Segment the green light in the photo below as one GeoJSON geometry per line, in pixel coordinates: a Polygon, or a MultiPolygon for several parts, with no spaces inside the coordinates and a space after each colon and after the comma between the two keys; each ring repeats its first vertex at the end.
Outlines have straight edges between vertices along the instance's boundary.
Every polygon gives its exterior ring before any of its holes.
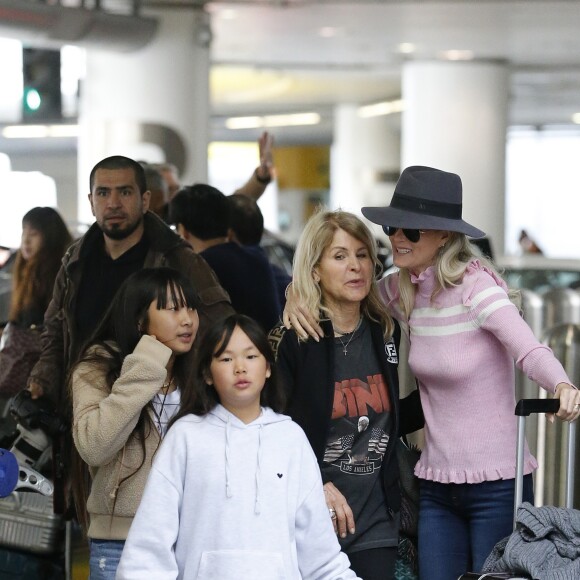
{"type": "Polygon", "coordinates": [[[42,103],[41,97],[39,93],[36,89],[32,88],[26,90],[25,95],[25,102],[28,109],[32,111],[37,111],[40,107],[42,103]]]}

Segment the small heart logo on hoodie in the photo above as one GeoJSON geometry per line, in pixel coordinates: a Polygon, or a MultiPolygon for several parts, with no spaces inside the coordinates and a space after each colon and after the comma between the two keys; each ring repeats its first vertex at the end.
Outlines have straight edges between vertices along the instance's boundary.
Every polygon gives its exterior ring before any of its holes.
{"type": "Polygon", "coordinates": [[[282,478],[283,476],[283,474],[279,473],[277,473],[278,478],[282,478]]]}

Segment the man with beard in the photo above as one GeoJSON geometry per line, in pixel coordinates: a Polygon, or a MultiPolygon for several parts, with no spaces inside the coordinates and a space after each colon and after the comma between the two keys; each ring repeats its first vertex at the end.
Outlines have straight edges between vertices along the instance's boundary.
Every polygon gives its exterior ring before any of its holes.
{"type": "Polygon", "coordinates": [[[45,314],[41,356],[31,373],[28,386],[32,399],[42,398],[41,404],[55,409],[67,428],[52,438],[52,477],[54,484],[54,512],[70,519],[73,515],[68,491],[71,468],[72,437],[69,426],[72,415],[72,406],[69,396],[67,380],[70,368],[75,362],[83,346],[103,319],[104,315],[121,283],[132,273],[145,267],[165,266],[175,268],[191,279],[200,299],[198,311],[200,322],[199,332],[203,332],[213,320],[234,313],[228,297],[208,264],[200,257],[156,215],[149,211],[150,193],[147,189],[144,169],[139,163],[122,155],[102,159],[91,171],[89,201],[96,221],[82,237],[71,245],[65,255],[55,282],[52,299],[45,314]]]}
{"type": "Polygon", "coordinates": [[[66,379],[69,368],[77,357],[80,349],[96,328],[120,285],[130,274],[144,267],[168,266],[177,269],[191,279],[202,304],[199,310],[201,333],[212,320],[233,312],[227,295],[206,263],[159,218],[149,211],[150,193],[147,189],[144,168],[134,160],[119,155],[102,159],[91,171],[89,201],[96,221],[85,234],[68,249],[56,280],[52,300],[45,315],[42,354],[31,374],[28,387],[33,399],[44,396],[62,412],[62,404],[66,402],[66,379]]]}

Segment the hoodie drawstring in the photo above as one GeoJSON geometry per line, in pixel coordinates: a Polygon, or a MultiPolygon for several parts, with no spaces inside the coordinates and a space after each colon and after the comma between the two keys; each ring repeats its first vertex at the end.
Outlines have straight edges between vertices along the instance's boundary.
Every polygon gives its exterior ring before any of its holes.
{"type": "Polygon", "coordinates": [[[229,444],[230,436],[230,419],[228,415],[226,425],[225,434],[226,438],[225,453],[225,467],[226,489],[226,497],[231,498],[232,494],[230,483],[230,448],[229,444]]]}
{"type": "MultiPolygon", "coordinates": [[[[255,484],[255,503],[254,512],[257,516],[261,513],[260,496],[261,467],[262,445],[262,433],[263,425],[259,424],[258,427],[258,443],[256,463],[255,484]]],[[[225,469],[226,491],[226,497],[229,498],[233,497],[232,487],[230,483],[231,478],[230,455],[230,446],[231,426],[230,417],[228,417],[226,422],[225,435],[225,469]]]]}
{"type": "Polygon", "coordinates": [[[255,480],[256,491],[255,498],[255,505],[254,514],[259,515],[261,511],[260,502],[260,487],[261,465],[262,443],[262,423],[258,427],[258,439],[257,462],[255,480]]]}

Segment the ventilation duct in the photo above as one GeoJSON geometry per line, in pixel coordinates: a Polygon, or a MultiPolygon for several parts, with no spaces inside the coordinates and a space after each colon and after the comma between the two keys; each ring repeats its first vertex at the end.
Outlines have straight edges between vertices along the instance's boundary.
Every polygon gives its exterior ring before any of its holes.
{"type": "Polygon", "coordinates": [[[17,0],[0,0],[0,36],[16,38],[24,42],[29,42],[39,45],[53,45],[72,44],[88,48],[99,48],[114,51],[127,52],[140,49],[153,39],[158,24],[156,19],[134,15],[123,15],[107,13],[100,10],[89,10],[82,8],[70,8],[59,5],[49,5],[38,2],[17,0]]]}

